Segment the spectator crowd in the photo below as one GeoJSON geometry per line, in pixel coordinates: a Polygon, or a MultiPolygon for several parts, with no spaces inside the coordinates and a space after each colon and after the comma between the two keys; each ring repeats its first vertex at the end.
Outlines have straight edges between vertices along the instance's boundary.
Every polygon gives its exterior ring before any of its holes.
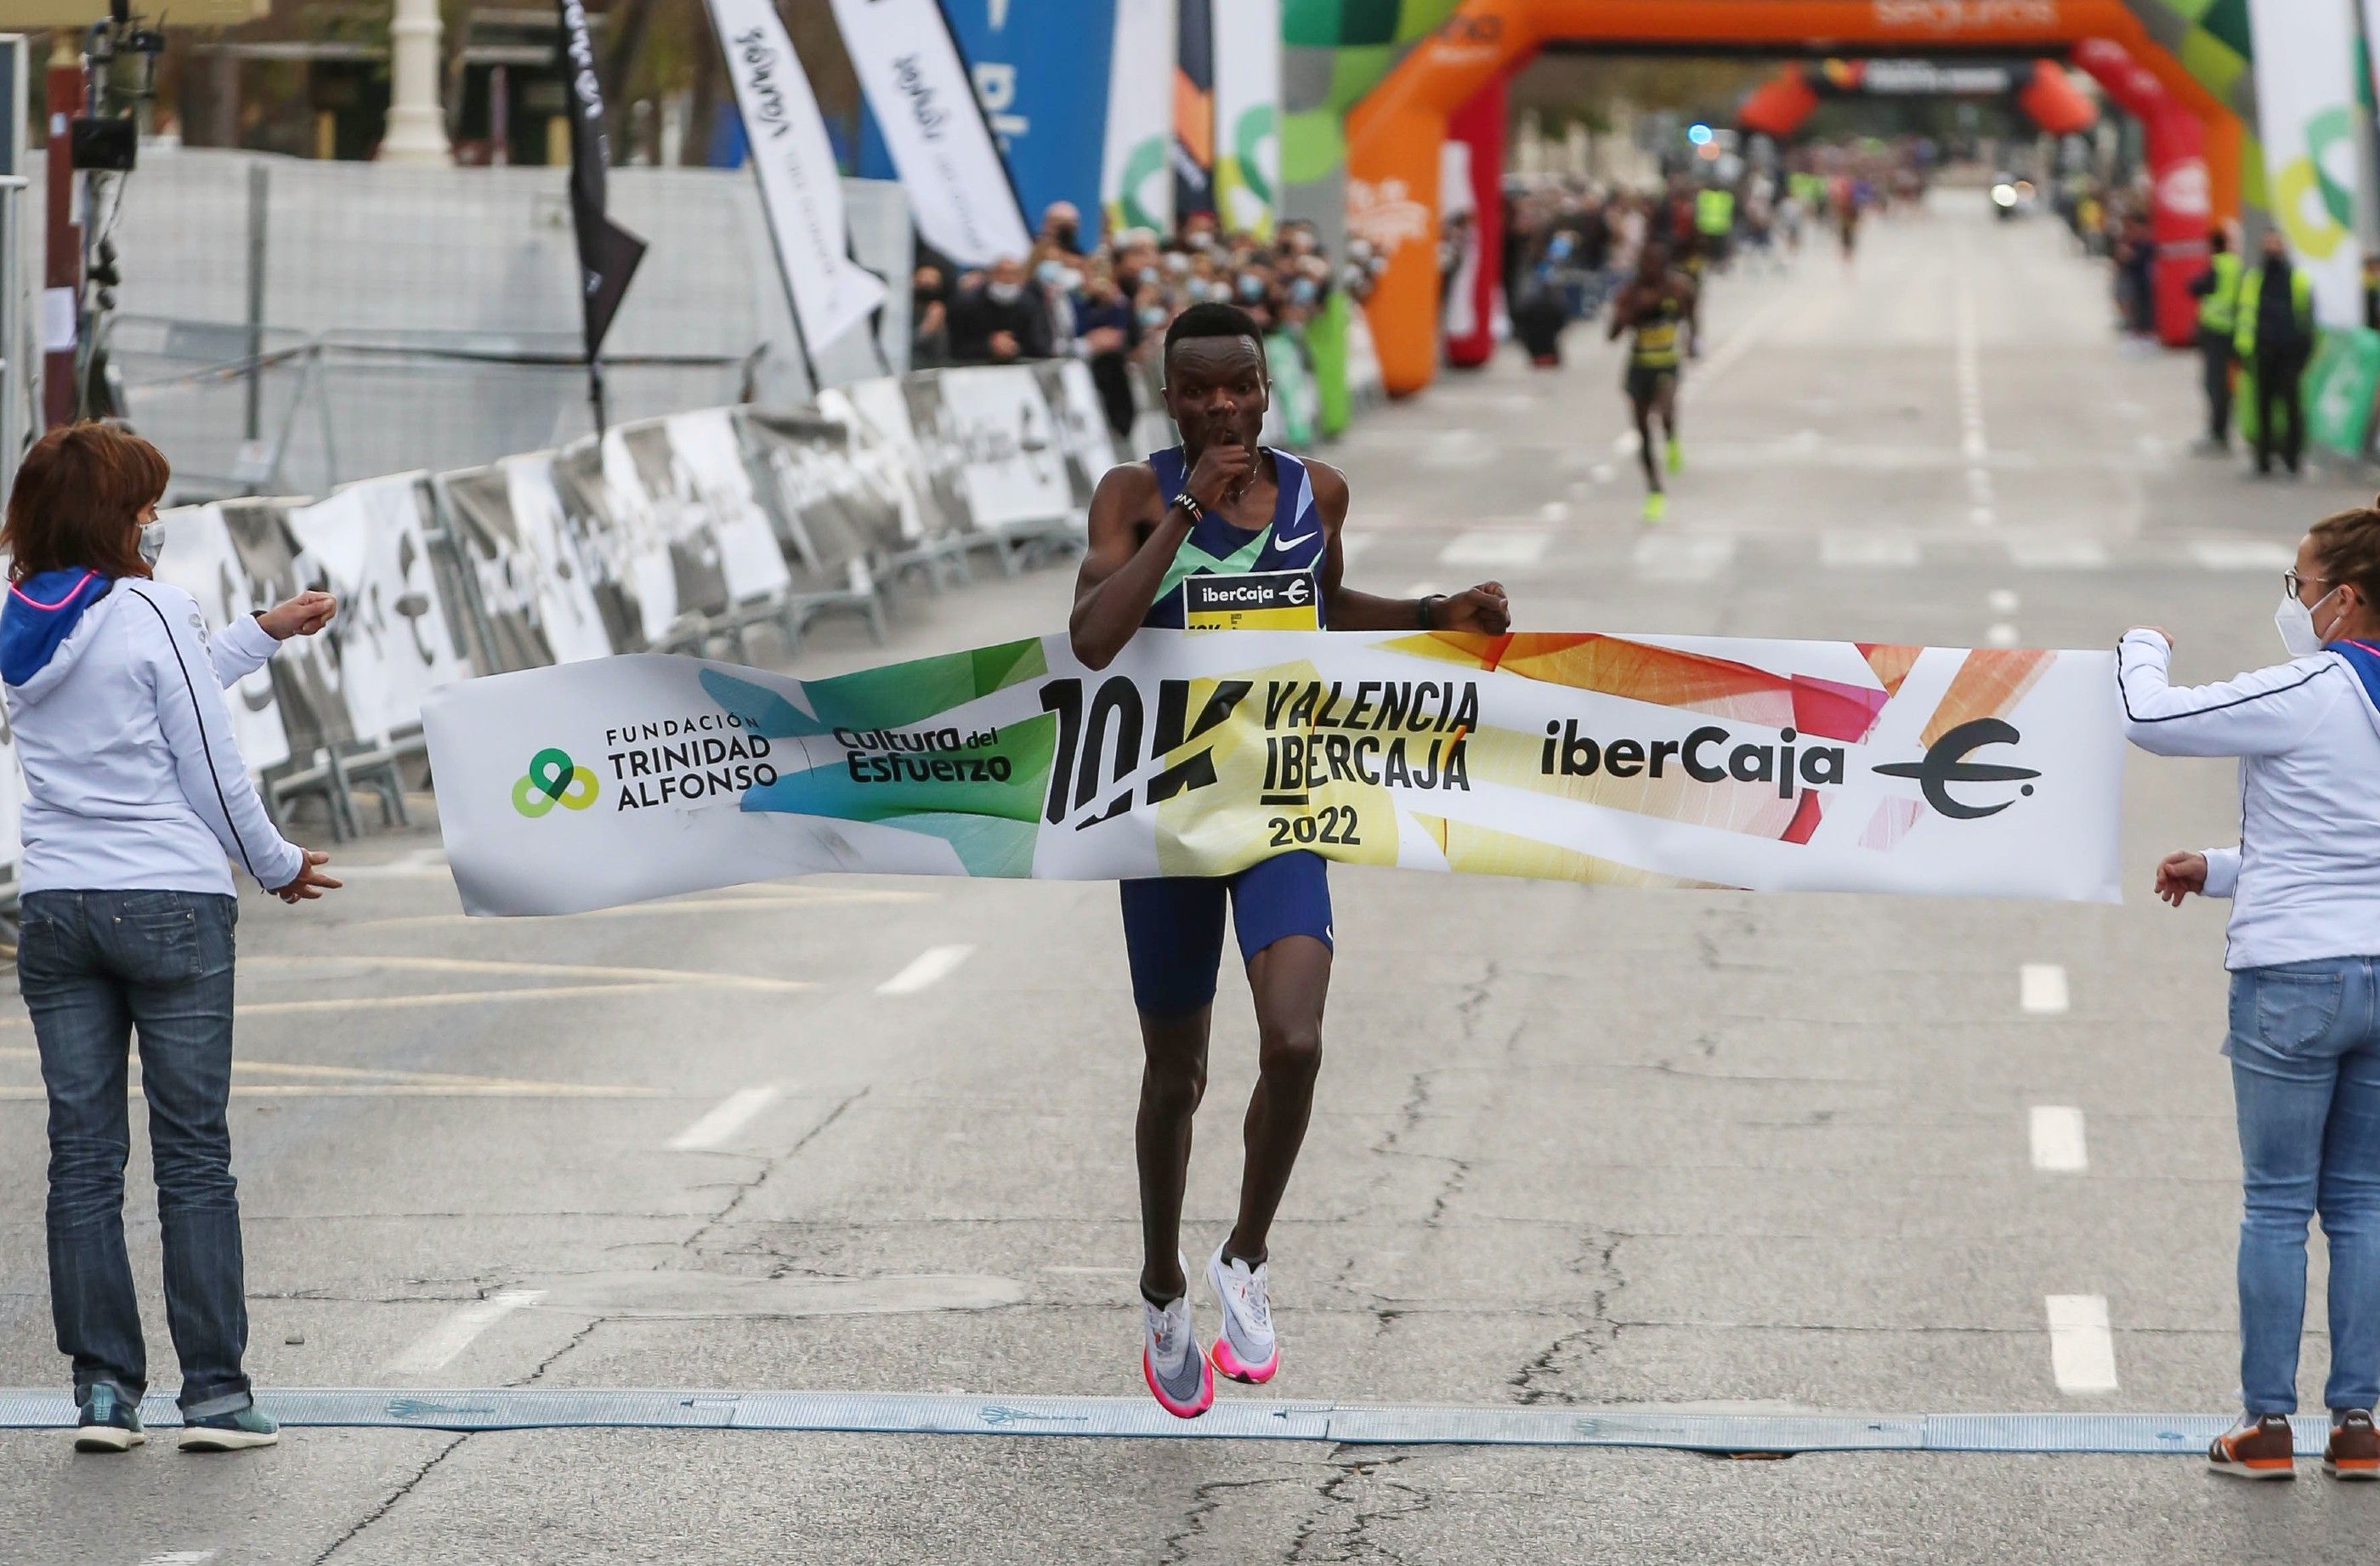
{"type": "Polygon", "coordinates": [[[1075,357],[1087,362],[1111,426],[1119,437],[1128,434],[1135,416],[1130,370],[1149,356],[1174,316],[1196,302],[1231,302],[1246,310],[1270,334],[1278,332],[1302,343],[1304,328],[1339,291],[1360,306],[1385,263],[1362,238],[1351,240],[1344,262],[1333,262],[1309,223],[1288,222],[1269,238],[1222,231],[1211,212],[1193,213],[1172,236],[1130,227],[1100,240],[1087,237],[1080,212],[1062,200],[1047,208],[1029,254],[978,269],[957,269],[928,257],[914,273],[912,367],[921,369],[1075,357]]]}

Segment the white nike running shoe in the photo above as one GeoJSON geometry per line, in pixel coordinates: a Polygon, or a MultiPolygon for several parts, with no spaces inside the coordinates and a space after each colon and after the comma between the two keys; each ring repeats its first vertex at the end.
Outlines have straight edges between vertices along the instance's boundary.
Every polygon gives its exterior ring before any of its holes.
{"type": "Polygon", "coordinates": [[[1214,1400],[1213,1374],[1197,1342],[1186,1293],[1162,1307],[1143,1301],[1145,1323],[1143,1365],[1145,1379],[1153,1396],[1169,1414],[1183,1419],[1196,1418],[1208,1411],[1214,1400]]]}
{"type": "Polygon", "coordinates": [[[1267,1265],[1260,1264],[1252,1269],[1239,1258],[1227,1258],[1220,1245],[1210,1260],[1206,1273],[1221,1305],[1222,1327],[1208,1355],[1216,1373],[1248,1385],[1269,1382],[1278,1369],[1278,1343],[1269,1316],[1267,1265]]]}

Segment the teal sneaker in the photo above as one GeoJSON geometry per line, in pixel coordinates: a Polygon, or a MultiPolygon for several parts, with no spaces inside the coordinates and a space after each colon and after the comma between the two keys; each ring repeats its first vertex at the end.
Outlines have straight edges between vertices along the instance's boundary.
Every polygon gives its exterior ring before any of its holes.
{"type": "Polygon", "coordinates": [[[100,1382],[86,1391],[80,1403],[74,1449],[79,1452],[122,1452],[146,1442],[136,1403],[128,1401],[114,1386],[100,1382]]]}
{"type": "Polygon", "coordinates": [[[252,1404],[244,1409],[186,1422],[179,1442],[179,1450],[186,1452],[226,1452],[277,1444],[278,1425],[252,1404]]]}

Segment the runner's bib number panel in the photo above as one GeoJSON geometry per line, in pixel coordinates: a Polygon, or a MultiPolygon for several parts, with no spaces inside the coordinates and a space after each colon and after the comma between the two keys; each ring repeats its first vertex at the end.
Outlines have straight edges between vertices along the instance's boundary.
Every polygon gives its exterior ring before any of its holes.
{"type": "Polygon", "coordinates": [[[1320,630],[1318,592],[1310,571],[1290,571],[1232,575],[1203,574],[1183,579],[1184,627],[1192,631],[1257,629],[1268,630],[1320,630]]]}

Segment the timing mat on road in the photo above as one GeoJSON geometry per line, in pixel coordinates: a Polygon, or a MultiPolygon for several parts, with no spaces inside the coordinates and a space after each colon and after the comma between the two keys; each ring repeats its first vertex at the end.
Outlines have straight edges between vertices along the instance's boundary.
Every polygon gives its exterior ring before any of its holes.
{"type": "MultiPolygon", "coordinates": [[[[1936,1414],[1674,1413],[1620,1408],[1357,1404],[1225,1399],[1199,1420],[1177,1421],[1146,1399],[844,1392],[548,1390],[321,1389],[260,1391],[259,1406],[290,1427],[407,1428],[459,1432],[583,1428],[701,1429],[911,1435],[976,1435],[1314,1441],[1354,1445],[1497,1445],[1652,1448],[1728,1453],[1893,1451],[2033,1453],[2198,1454],[2229,1421],[2222,1415],[2105,1413],[1979,1413],[1936,1414]]],[[[0,1390],[0,1428],[44,1429],[70,1427],[77,1414],[70,1396],[55,1390],[0,1390]]],[[[2299,1454],[2318,1457],[2327,1438],[2327,1418],[2315,1415],[2295,1422],[2299,1454]]],[[[152,1428],[180,1424],[169,1394],[152,1394],[141,1412],[152,1428]]]]}

